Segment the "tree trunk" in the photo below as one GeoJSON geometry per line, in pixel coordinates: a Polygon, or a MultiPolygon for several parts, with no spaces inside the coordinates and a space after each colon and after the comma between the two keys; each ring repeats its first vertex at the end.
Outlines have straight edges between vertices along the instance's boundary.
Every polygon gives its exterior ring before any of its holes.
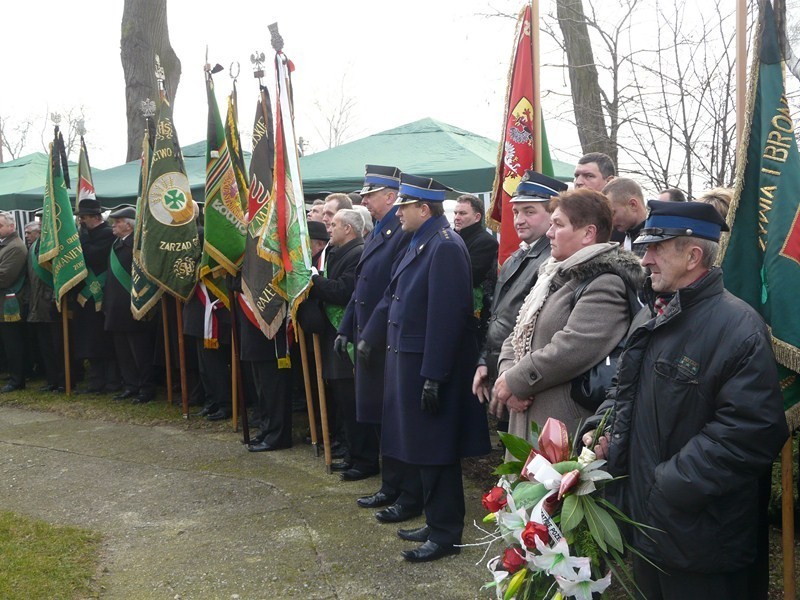
{"type": "Polygon", "coordinates": [[[585,15],[583,9],[582,0],[556,0],[558,22],[564,38],[577,129],[583,153],[594,152],[602,152],[608,154],[617,164],[617,148],[610,138],[607,131],[602,107],[601,92],[585,15]]]}
{"type": "Polygon", "coordinates": [[[140,157],[145,124],[140,107],[140,102],[148,98],[158,101],[158,89],[155,74],[155,55],[158,54],[166,76],[165,86],[168,97],[173,106],[181,74],[181,64],[169,41],[166,0],[125,0],[121,28],[121,57],[126,87],[126,113],[128,126],[127,161],[131,161],[140,157]]]}

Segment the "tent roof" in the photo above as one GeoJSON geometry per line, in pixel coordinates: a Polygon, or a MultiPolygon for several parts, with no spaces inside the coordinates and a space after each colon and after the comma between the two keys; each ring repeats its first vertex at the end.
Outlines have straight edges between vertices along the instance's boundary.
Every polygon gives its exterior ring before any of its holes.
{"type": "MultiPolygon", "coordinates": [[[[48,154],[36,152],[8,162],[0,163],[0,196],[37,188],[41,188],[43,197],[43,183],[47,168],[48,154]]],[[[77,169],[77,163],[69,162],[68,164],[71,180],[75,180],[77,169]]]]}
{"type": "MultiPolygon", "coordinates": [[[[391,129],[327,150],[303,157],[300,162],[305,194],[311,194],[327,191],[350,191],[360,189],[363,181],[365,163],[391,165],[416,175],[431,177],[444,184],[459,190],[474,192],[486,192],[492,188],[497,159],[498,143],[482,136],[430,118],[426,118],[391,129]]],[[[572,182],[572,165],[558,161],[553,161],[557,178],[572,182]]]]}

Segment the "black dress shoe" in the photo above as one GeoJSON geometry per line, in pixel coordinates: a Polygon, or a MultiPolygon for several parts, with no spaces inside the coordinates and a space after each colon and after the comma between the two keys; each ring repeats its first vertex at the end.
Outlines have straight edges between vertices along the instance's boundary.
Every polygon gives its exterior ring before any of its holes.
{"type": "Polygon", "coordinates": [[[20,386],[11,384],[7,384],[1,388],[0,389],[0,393],[6,393],[18,390],[20,390],[24,389],[24,386],[20,386]]]}
{"type": "Polygon", "coordinates": [[[118,394],[113,397],[114,400],[125,400],[136,396],[136,392],[129,389],[127,389],[122,392],[118,394]]]}
{"type": "Polygon", "coordinates": [[[391,505],[396,501],[399,495],[397,494],[389,495],[382,491],[379,491],[374,494],[367,496],[359,497],[356,501],[358,505],[363,508],[378,508],[391,505]]]}
{"type": "Polygon", "coordinates": [[[214,405],[210,406],[206,406],[195,414],[198,416],[204,417],[207,416],[216,412],[218,412],[219,409],[214,405]]]}
{"type": "Polygon", "coordinates": [[[415,510],[409,508],[398,504],[392,504],[392,505],[382,510],[375,513],[375,518],[379,521],[385,523],[393,523],[402,522],[418,516],[423,512],[419,509],[415,510]]]}
{"type": "Polygon", "coordinates": [[[207,415],[206,419],[210,421],[218,421],[225,420],[231,418],[231,414],[222,410],[217,411],[207,415]]]}
{"type": "Polygon", "coordinates": [[[449,555],[458,554],[462,548],[452,545],[440,545],[429,540],[417,549],[402,551],[401,553],[404,559],[410,562],[427,562],[439,559],[449,555]]]}
{"type": "Polygon", "coordinates": [[[357,481],[373,477],[379,473],[379,468],[365,468],[356,466],[341,473],[341,481],[357,481]]]}
{"type": "Polygon", "coordinates": [[[331,464],[331,470],[334,472],[344,472],[352,469],[353,465],[348,462],[337,462],[331,464]]]}
{"type": "Polygon", "coordinates": [[[38,388],[39,393],[40,392],[48,392],[57,390],[58,386],[54,385],[47,384],[38,388]]]}
{"type": "Polygon", "coordinates": [[[426,525],[422,527],[414,529],[399,529],[396,534],[403,540],[421,543],[427,542],[430,534],[430,527],[426,525]]]}
{"type": "Polygon", "coordinates": [[[257,445],[264,441],[266,437],[266,432],[260,432],[259,434],[253,437],[251,437],[247,443],[249,445],[257,445]]]}
{"type": "Polygon", "coordinates": [[[263,452],[279,450],[284,447],[274,446],[264,441],[259,442],[261,443],[251,444],[248,447],[248,452],[263,452]]]}
{"type": "Polygon", "coordinates": [[[153,400],[154,396],[148,395],[140,395],[136,397],[132,400],[133,405],[134,404],[142,404],[147,403],[153,400]]]}

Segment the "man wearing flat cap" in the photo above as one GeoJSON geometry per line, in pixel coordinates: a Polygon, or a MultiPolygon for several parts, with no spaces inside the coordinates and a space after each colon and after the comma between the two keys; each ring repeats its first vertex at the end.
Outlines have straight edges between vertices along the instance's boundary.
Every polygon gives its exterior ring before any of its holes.
{"type": "MultiPolygon", "coordinates": [[[[627,477],[618,482],[625,512],[635,521],[649,527],[645,530],[632,529],[634,577],[645,598],[690,600],[704,598],[749,599],[767,597],[757,590],[765,574],[765,566],[756,566],[759,549],[759,523],[765,515],[769,489],[761,486],[788,434],[769,332],[757,312],[723,288],[722,270],[714,266],[721,232],[729,229],[716,210],[708,204],[649,201],[650,213],[635,243],[647,245],[641,264],[651,270],[644,292],[648,302],[634,320],[617,370],[617,385],[584,430],[594,429],[607,409],[612,409],[609,429],[602,431],[594,448],[600,458],[607,458],[611,474],[627,477]]],[[[583,435],[584,444],[592,444],[594,431],[583,435]]]]}
{"type": "Polygon", "coordinates": [[[109,254],[115,239],[111,226],[102,218],[103,209],[97,199],[85,199],[80,202],[78,214],[80,224],[80,241],[88,274],[77,294],[78,305],[75,310],[73,318],[74,344],[74,359],[79,362],[88,359],[87,386],[75,393],[100,393],[110,391],[119,391],[119,378],[114,353],[112,336],[104,329],[103,300],[103,291],[107,273],[109,254]]]}
{"type": "Polygon", "coordinates": [[[550,239],[545,235],[550,225],[549,203],[552,198],[568,188],[565,183],[533,171],[527,171],[510,200],[516,233],[521,241],[520,248],[507,259],[499,271],[489,318],[486,336],[474,375],[472,392],[483,402],[490,401],[490,392],[498,375],[498,360],[503,343],[511,333],[524,300],[537,281],[539,268],[550,256],[550,239]]]}
{"type": "Polygon", "coordinates": [[[399,258],[384,296],[362,334],[358,347],[358,361],[370,363],[373,352],[385,352],[385,373],[382,442],[383,454],[418,470],[421,481],[426,525],[417,529],[399,530],[398,535],[405,540],[420,543],[420,547],[401,553],[409,562],[426,562],[459,552],[465,511],[460,461],[462,457],[486,454],[490,449],[485,411],[470,393],[470,384],[477,353],[477,341],[473,315],[471,267],[465,243],[450,227],[443,210],[446,188],[434,180],[402,173],[396,211],[403,230],[412,234],[408,248],[399,258]]]}
{"type": "Polygon", "coordinates": [[[135,209],[131,207],[122,207],[109,215],[116,240],[108,257],[109,265],[104,291],[103,311],[105,315],[105,329],[113,335],[114,348],[123,382],[123,391],[119,399],[130,399],[134,403],[147,403],[155,397],[155,390],[153,356],[155,331],[151,320],[135,320],[131,308],[133,245],[133,232],[135,220],[135,209]]]}

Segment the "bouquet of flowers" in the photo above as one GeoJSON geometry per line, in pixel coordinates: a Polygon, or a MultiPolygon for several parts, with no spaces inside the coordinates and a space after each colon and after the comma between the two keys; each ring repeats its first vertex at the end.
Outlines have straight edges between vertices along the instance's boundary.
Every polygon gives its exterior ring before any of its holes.
{"type": "MultiPolygon", "coordinates": [[[[573,456],[565,424],[549,418],[540,433],[533,423],[533,443],[509,434],[500,434],[508,452],[519,460],[504,463],[494,472],[501,476],[496,486],[483,496],[483,505],[489,512],[483,523],[496,522],[495,532],[486,531],[488,548],[498,540],[503,547],[502,553],[488,560],[487,566],[494,579],[483,587],[495,589],[498,600],[557,600],[572,597],[582,600],[592,600],[592,593],[603,593],[610,584],[612,572],[630,596],[635,585],[622,557],[624,548],[636,552],[623,541],[618,522],[623,522],[640,528],[597,491],[614,478],[601,468],[606,463],[585,447],[579,456],[573,456]]],[[[602,422],[597,431],[604,431],[602,422]]]]}

